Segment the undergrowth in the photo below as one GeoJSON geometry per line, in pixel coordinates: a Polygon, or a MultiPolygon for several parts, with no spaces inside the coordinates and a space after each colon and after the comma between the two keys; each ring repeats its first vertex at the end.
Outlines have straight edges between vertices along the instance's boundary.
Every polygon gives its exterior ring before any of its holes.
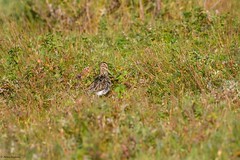
{"type": "MultiPolygon", "coordinates": [[[[0,17],[0,129],[0,157],[9,156],[30,159],[202,159],[236,159],[240,157],[240,126],[239,122],[240,90],[239,84],[240,76],[239,70],[240,58],[240,23],[239,18],[232,16],[239,12],[216,14],[210,13],[200,6],[196,6],[196,1],[178,3],[189,7],[179,11],[179,16],[169,15],[168,7],[174,8],[175,2],[163,7],[158,18],[152,18],[147,7],[142,20],[131,18],[131,22],[125,26],[126,15],[122,15],[122,22],[113,21],[115,15],[118,19],[121,12],[130,8],[121,7],[115,14],[102,16],[96,23],[92,23],[94,32],[90,34],[87,29],[77,30],[76,26],[64,29],[60,24],[49,20],[50,26],[46,21],[35,18],[29,21],[26,15],[17,20],[13,13],[0,17]],[[86,94],[86,89],[90,84],[99,71],[99,64],[103,61],[109,64],[110,75],[113,85],[110,93],[104,97],[98,97],[86,94]]],[[[125,12],[131,16],[136,16],[137,12],[125,12]]],[[[145,7],[149,5],[144,1],[145,7]]],[[[42,16],[35,10],[37,15],[42,16]]]]}

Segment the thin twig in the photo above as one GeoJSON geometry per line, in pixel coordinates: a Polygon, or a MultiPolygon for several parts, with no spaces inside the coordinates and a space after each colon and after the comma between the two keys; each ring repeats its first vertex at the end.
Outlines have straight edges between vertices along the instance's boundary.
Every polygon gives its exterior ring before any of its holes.
{"type": "Polygon", "coordinates": [[[222,0],[218,0],[210,9],[214,9],[221,1],[222,0]]]}
{"type": "Polygon", "coordinates": [[[207,0],[204,0],[204,9],[206,10],[207,9],[206,7],[207,3],[207,0]]]}
{"type": "Polygon", "coordinates": [[[140,13],[140,19],[143,20],[144,20],[144,9],[142,0],[139,0],[139,5],[140,11],[139,15],[140,13]]]}
{"type": "Polygon", "coordinates": [[[157,0],[155,1],[156,5],[155,3],[155,10],[154,8],[155,12],[154,10],[154,16],[158,16],[160,12],[161,8],[161,0],[157,0]]]}

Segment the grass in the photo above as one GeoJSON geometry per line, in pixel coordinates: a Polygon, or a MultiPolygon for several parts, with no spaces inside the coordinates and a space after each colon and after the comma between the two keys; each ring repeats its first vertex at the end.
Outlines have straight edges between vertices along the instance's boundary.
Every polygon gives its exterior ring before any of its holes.
{"type": "MultiPolygon", "coordinates": [[[[149,20],[147,16],[145,20],[133,19],[126,27],[122,20],[118,25],[111,16],[102,17],[97,26],[98,33],[82,33],[75,29],[71,30],[56,27],[51,30],[42,22],[29,22],[22,19],[14,21],[10,14],[0,17],[0,118],[0,156],[19,156],[23,159],[183,159],[239,159],[240,155],[240,99],[239,74],[240,54],[240,38],[239,34],[240,20],[234,15],[239,14],[236,8],[232,13],[213,14],[209,15],[202,8],[194,6],[190,9],[181,10],[178,16],[170,18],[164,17],[168,6],[164,6],[162,18],[155,20],[149,20]],[[107,62],[110,68],[113,85],[111,93],[105,97],[98,97],[86,94],[85,90],[99,70],[98,66],[101,61],[107,62]],[[90,73],[83,75],[83,71],[85,67],[90,67],[90,73]],[[82,79],[75,78],[82,73],[82,79]]],[[[239,6],[239,2],[234,2],[239,6]]]]}

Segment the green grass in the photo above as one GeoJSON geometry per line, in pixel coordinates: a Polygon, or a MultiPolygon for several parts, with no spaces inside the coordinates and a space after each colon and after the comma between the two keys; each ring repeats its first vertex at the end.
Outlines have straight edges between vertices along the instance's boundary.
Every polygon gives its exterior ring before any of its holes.
{"type": "Polygon", "coordinates": [[[82,33],[75,29],[71,30],[57,27],[50,30],[44,22],[36,20],[30,22],[23,18],[17,20],[9,15],[0,16],[0,147],[0,156],[19,156],[23,159],[165,159],[227,159],[238,159],[240,155],[240,99],[240,67],[240,29],[240,20],[234,15],[239,14],[236,8],[232,13],[223,13],[219,15],[211,14],[211,18],[199,7],[194,6],[190,9],[181,10],[178,16],[166,19],[165,14],[168,6],[164,6],[161,17],[155,20],[147,18],[143,22],[133,18],[126,27],[123,20],[118,25],[112,16],[100,17],[97,33],[82,33]],[[102,60],[109,64],[113,83],[112,91],[108,96],[98,97],[86,94],[85,90],[99,71],[99,64],[102,60]],[[80,80],[76,78],[84,68],[89,66],[91,72],[80,80]]]}

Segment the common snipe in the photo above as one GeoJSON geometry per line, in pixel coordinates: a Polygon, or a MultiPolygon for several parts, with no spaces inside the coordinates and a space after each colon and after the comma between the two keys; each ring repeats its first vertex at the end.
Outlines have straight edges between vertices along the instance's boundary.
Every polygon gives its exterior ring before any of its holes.
{"type": "Polygon", "coordinates": [[[108,74],[109,72],[107,63],[103,62],[100,65],[100,73],[95,79],[89,87],[89,89],[88,89],[90,93],[94,93],[99,96],[106,95],[110,90],[112,84],[108,74]]]}

